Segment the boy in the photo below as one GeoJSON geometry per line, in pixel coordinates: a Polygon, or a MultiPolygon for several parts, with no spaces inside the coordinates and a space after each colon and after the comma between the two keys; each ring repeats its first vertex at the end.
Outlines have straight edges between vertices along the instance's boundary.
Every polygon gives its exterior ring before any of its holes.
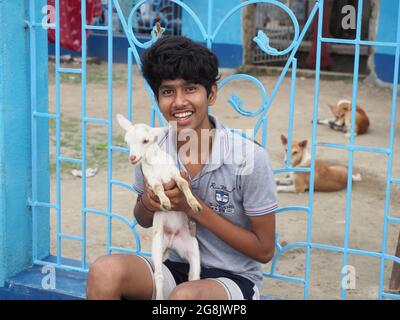
{"type": "MultiPolygon", "coordinates": [[[[194,194],[203,208],[200,213],[194,213],[188,205],[183,194],[172,181],[163,185],[174,211],[184,211],[196,227],[196,236],[199,242],[201,263],[201,280],[187,282],[189,265],[173,251],[164,263],[164,296],[173,299],[259,299],[259,291],[262,280],[262,264],[271,260],[274,253],[275,230],[276,188],[270,167],[268,154],[262,147],[224,128],[216,118],[208,114],[208,107],[214,104],[217,96],[218,62],[216,56],[205,47],[181,36],[165,36],[156,41],[142,56],[143,74],[153,90],[161,112],[170,125],[167,133],[159,137],[158,142],[160,147],[175,156],[183,177],[187,179],[194,194]],[[252,152],[239,153],[244,150],[252,152]]],[[[99,258],[91,267],[88,278],[88,299],[152,299],[155,295],[152,259],[134,255],[112,255],[99,258]]],[[[138,223],[145,228],[151,227],[154,212],[160,210],[160,203],[143,178],[140,166],[136,166],[134,188],[139,195],[134,211],[138,223]]]]}

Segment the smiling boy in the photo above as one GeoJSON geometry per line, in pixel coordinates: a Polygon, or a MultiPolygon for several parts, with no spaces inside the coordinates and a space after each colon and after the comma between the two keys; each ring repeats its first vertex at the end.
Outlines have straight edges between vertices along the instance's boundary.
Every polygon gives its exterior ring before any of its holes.
{"type": "MultiPolygon", "coordinates": [[[[262,278],[262,264],[271,260],[274,254],[275,236],[275,211],[277,207],[276,188],[266,150],[257,144],[233,133],[222,125],[216,117],[209,115],[208,107],[214,105],[217,97],[218,61],[215,55],[205,47],[181,36],[165,36],[156,41],[142,56],[143,74],[153,90],[161,112],[170,125],[165,134],[159,137],[158,143],[161,148],[174,156],[183,175],[188,181],[194,194],[204,209],[199,213],[194,213],[188,205],[184,196],[173,181],[163,185],[173,210],[185,212],[196,227],[196,236],[199,242],[201,262],[201,280],[187,281],[189,266],[173,250],[164,264],[164,296],[173,299],[258,299],[262,278]]],[[[152,299],[155,295],[152,259],[143,256],[118,254],[99,258],[92,266],[89,273],[87,293],[89,299],[152,299]]],[[[139,195],[134,211],[138,223],[145,228],[151,227],[154,212],[160,210],[160,202],[144,181],[139,165],[135,171],[135,181],[134,188],[139,195]]]]}

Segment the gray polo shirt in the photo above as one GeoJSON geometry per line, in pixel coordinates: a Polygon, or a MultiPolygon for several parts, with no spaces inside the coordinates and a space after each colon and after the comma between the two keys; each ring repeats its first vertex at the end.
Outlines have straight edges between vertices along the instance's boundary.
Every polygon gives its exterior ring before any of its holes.
{"type": "MultiPolygon", "coordinates": [[[[251,224],[248,216],[257,216],[271,213],[278,209],[276,187],[267,151],[260,145],[224,127],[215,117],[210,115],[210,119],[214,124],[216,128],[211,154],[203,169],[194,177],[190,177],[193,192],[209,206],[212,210],[231,222],[250,231],[251,224]]],[[[200,224],[197,224],[197,237],[200,249],[201,263],[203,267],[223,269],[249,279],[260,289],[262,278],[262,264],[234,249],[200,224]]],[[[159,146],[173,157],[180,169],[187,171],[177,155],[175,130],[170,126],[166,134],[158,139],[159,146]]],[[[144,185],[140,166],[135,166],[135,182],[132,187],[139,195],[143,194],[144,185]]],[[[169,260],[182,262],[181,258],[172,250],[169,260]]]]}

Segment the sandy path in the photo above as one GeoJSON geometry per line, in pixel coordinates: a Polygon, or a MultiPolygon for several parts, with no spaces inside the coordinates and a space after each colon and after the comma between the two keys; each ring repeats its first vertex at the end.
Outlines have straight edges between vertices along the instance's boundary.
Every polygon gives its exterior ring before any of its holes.
{"type": "MultiPolygon", "coordinates": [[[[361,152],[355,155],[354,170],[362,174],[364,180],[354,185],[352,198],[349,247],[357,249],[380,252],[382,248],[382,239],[387,163],[387,156],[361,152]]],[[[312,227],[312,242],[343,247],[346,191],[333,193],[316,193],[314,197],[312,227]]],[[[369,87],[361,83],[358,93],[358,101],[368,113],[372,124],[369,134],[356,138],[356,143],[364,146],[387,147],[389,142],[391,95],[389,90],[369,87]]],[[[343,258],[342,254],[315,249],[311,251],[310,299],[340,298],[341,271],[343,258]]],[[[255,119],[245,119],[234,111],[227,102],[233,90],[242,98],[246,107],[255,111],[262,100],[255,85],[245,81],[235,81],[224,88],[219,94],[218,103],[212,110],[226,126],[238,128],[254,128],[255,119]]],[[[290,81],[285,79],[268,113],[269,123],[267,146],[274,170],[283,166],[279,135],[287,132],[289,103],[290,81]]],[[[62,175],[62,232],[80,236],[81,231],[81,179],[70,176],[67,169],[62,175]]],[[[349,262],[356,270],[356,289],[348,291],[348,298],[377,298],[379,279],[379,259],[349,255],[349,262]]],[[[298,78],[297,83],[294,128],[294,138],[311,140],[311,124],[314,94],[314,79],[298,78]]],[[[307,215],[303,212],[290,211],[278,216],[277,227],[280,244],[306,241],[307,233],[307,215]]],[[[87,215],[87,260],[92,261],[105,253],[107,226],[107,217],[87,215]]],[[[329,117],[329,111],[326,105],[351,96],[352,83],[348,81],[322,81],[320,91],[320,117],[329,117]]],[[[107,167],[101,166],[98,174],[93,178],[88,179],[87,192],[87,207],[100,210],[107,210],[107,167]]],[[[107,118],[107,83],[88,83],[87,98],[88,117],[107,118]]],[[[305,248],[296,248],[283,254],[276,266],[276,273],[304,278],[305,266],[305,248]]],[[[66,82],[62,86],[62,114],[64,120],[79,119],[81,100],[79,83],[66,82]]],[[[303,298],[303,285],[274,280],[265,279],[263,293],[296,299],[303,298]]],[[[141,80],[135,81],[133,88],[133,105],[134,119],[139,122],[149,122],[149,107],[150,103],[141,80]]],[[[125,189],[113,187],[113,211],[131,220],[136,196],[125,189]]],[[[112,232],[113,245],[128,248],[135,248],[135,242],[130,230],[124,223],[114,220],[112,232]]],[[[114,112],[126,112],[127,89],[124,81],[117,81],[113,90],[114,112]]],[[[347,152],[323,148],[318,148],[318,158],[347,165],[347,152]]],[[[280,206],[295,205],[308,205],[308,194],[279,194],[280,206]]],[[[128,183],[132,182],[132,170],[128,165],[118,160],[112,174],[114,179],[128,183]]],[[[323,127],[318,129],[319,142],[346,143],[344,135],[323,127]]],[[[80,244],[65,239],[62,249],[63,256],[77,259],[81,258],[80,244]]],[[[398,226],[390,224],[388,231],[387,253],[393,253],[399,230],[398,226]]],[[[95,142],[106,144],[106,128],[96,125],[89,125],[89,136],[99,137],[95,142]]],[[[399,188],[392,188],[390,214],[399,218],[399,188]]],[[[400,178],[399,140],[397,131],[396,147],[393,167],[394,177],[400,178]]],[[[142,242],[142,249],[148,250],[150,246],[150,232],[137,226],[142,242]]],[[[276,81],[277,77],[259,77],[269,96],[276,81]]],[[[55,85],[51,83],[49,88],[50,108],[54,108],[55,85]]],[[[392,265],[388,262],[385,269],[385,287],[387,287],[392,265]]],[[[55,252],[54,217],[52,223],[52,252],[55,252]]],[[[52,197],[54,202],[55,178],[53,174],[52,179],[52,197]]],[[[121,135],[121,130],[114,124],[114,136],[121,135]]],[[[124,72],[125,66],[117,66],[118,72],[124,72]]],[[[224,70],[224,77],[231,72],[224,70]]],[[[396,123],[398,128],[399,116],[396,123]]]]}

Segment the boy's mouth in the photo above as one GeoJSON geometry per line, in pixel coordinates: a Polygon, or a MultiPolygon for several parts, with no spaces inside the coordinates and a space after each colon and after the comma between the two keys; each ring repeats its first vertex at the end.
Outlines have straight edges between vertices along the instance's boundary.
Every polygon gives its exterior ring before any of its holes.
{"type": "Polygon", "coordinates": [[[195,113],[192,111],[187,111],[185,112],[178,112],[173,114],[173,117],[176,119],[178,127],[179,126],[185,126],[189,124],[191,122],[192,116],[195,113]]]}

